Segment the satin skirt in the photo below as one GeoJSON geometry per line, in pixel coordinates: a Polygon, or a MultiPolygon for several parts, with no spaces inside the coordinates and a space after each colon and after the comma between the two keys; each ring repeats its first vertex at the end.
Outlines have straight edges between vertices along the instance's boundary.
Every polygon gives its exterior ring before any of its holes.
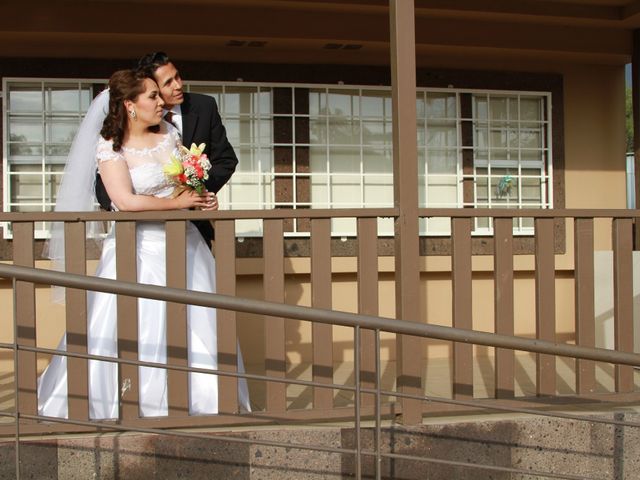
{"type": "MultiPolygon", "coordinates": [[[[87,292],[88,328],[88,354],[117,357],[117,308],[115,295],[97,292],[87,292]]],[[[188,363],[192,368],[217,369],[216,309],[188,305],[187,310],[188,350],[188,363]]],[[[127,387],[126,382],[118,386],[118,364],[104,361],[89,360],[89,415],[91,419],[114,419],[119,417],[119,396],[127,387]]],[[[166,302],[139,298],[138,303],[138,356],[141,361],[167,363],[166,321],[166,302]]],[[[164,224],[140,222],[137,226],[137,277],[139,283],[165,286],[166,282],[164,224]]],[[[67,379],[66,356],[55,356],[38,380],[38,413],[45,416],[68,418],[67,379]]],[[[187,289],[215,293],[215,259],[194,224],[187,223],[187,289]]],[[[166,416],[168,412],[167,391],[167,371],[161,368],[139,367],[139,395],[140,415],[144,417],[166,416]]],[[[189,411],[191,415],[218,413],[218,376],[210,374],[190,372],[188,376],[189,392],[189,411]]],[[[105,240],[96,276],[103,278],[116,279],[115,239],[112,232],[105,240]]],[[[241,410],[250,411],[249,397],[246,380],[238,379],[238,392],[241,410]]],[[[244,372],[242,357],[238,347],[238,371],[244,372]]],[[[66,351],[66,338],[62,338],[58,348],[66,351]]]]}

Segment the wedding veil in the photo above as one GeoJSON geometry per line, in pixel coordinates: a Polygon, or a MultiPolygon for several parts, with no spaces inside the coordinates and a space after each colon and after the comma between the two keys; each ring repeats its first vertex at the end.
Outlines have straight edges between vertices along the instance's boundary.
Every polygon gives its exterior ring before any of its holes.
{"type": "MultiPolygon", "coordinates": [[[[104,120],[107,116],[109,103],[109,92],[106,88],[93,100],[77,132],[70,149],[61,183],[57,193],[55,211],[72,211],[76,212],[96,210],[95,199],[96,155],[97,145],[104,120]]],[[[60,222],[53,222],[51,230],[51,236],[45,247],[44,255],[52,260],[52,268],[61,271],[65,270],[64,224],[60,222]]],[[[96,239],[103,231],[102,222],[88,222],[87,227],[87,237],[96,239]]],[[[53,288],[53,300],[57,302],[64,301],[63,289],[53,288]]]]}

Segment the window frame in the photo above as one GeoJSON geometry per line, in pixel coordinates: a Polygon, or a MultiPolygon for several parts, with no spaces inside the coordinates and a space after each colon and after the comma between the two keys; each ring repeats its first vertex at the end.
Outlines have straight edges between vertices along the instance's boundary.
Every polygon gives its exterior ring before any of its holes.
{"type": "MultiPolygon", "coordinates": [[[[302,89],[322,89],[326,92],[340,90],[359,90],[361,99],[363,91],[391,91],[391,87],[380,85],[360,85],[348,84],[268,82],[222,81],[210,81],[202,80],[185,82],[185,91],[195,91],[213,96],[220,104],[220,113],[224,124],[225,120],[234,117],[226,111],[225,89],[237,87],[255,88],[259,93],[261,89],[273,91],[278,88],[290,89],[292,101],[292,110],[290,114],[276,112],[272,102],[271,121],[271,143],[263,148],[259,143],[257,149],[271,150],[271,159],[272,163],[270,172],[259,172],[260,179],[271,177],[274,186],[279,178],[291,178],[293,183],[293,202],[289,205],[278,202],[276,188],[271,188],[271,199],[263,202],[263,208],[288,206],[292,208],[313,206],[311,202],[306,205],[302,202],[296,202],[297,177],[307,178],[313,176],[313,172],[301,173],[297,171],[296,162],[297,147],[304,146],[311,148],[311,143],[296,142],[296,118],[310,118],[310,113],[298,114],[295,103],[296,92],[302,89]],[[292,151],[292,172],[279,173],[275,167],[274,152],[277,147],[290,147],[292,151]],[[274,120],[276,116],[291,118],[292,128],[291,142],[277,142],[274,133],[274,120]],[[220,93],[207,93],[200,91],[207,87],[220,88],[220,93]]],[[[463,182],[467,175],[463,171],[462,153],[466,148],[460,139],[462,122],[466,121],[475,122],[474,118],[465,118],[461,111],[459,103],[461,94],[466,94],[536,96],[546,97],[546,138],[549,154],[545,162],[547,170],[547,186],[549,193],[545,208],[553,208],[553,169],[554,165],[553,150],[553,128],[551,111],[552,91],[489,89],[477,88],[427,87],[420,86],[416,90],[416,102],[419,95],[437,92],[455,93],[457,104],[456,128],[458,132],[457,163],[459,182],[463,182]]],[[[3,91],[8,93],[7,85],[11,83],[40,83],[43,96],[47,83],[77,83],[79,91],[82,84],[92,84],[93,89],[106,83],[105,79],[86,78],[4,77],[3,82],[3,91]]],[[[8,152],[9,147],[7,122],[9,113],[7,112],[8,98],[6,93],[3,105],[3,154],[3,211],[8,211],[10,196],[8,185],[10,181],[8,167],[9,163],[8,152]]],[[[457,209],[476,205],[470,205],[464,202],[464,186],[457,186],[457,209]]],[[[307,237],[309,232],[294,231],[285,233],[291,237],[307,237]]],[[[37,230],[38,238],[45,238],[49,230],[37,230]]],[[[427,233],[428,236],[450,236],[449,231],[440,233],[427,233]]],[[[362,150],[366,147],[361,141],[360,148],[360,171],[363,164],[362,150]]],[[[42,121],[45,126],[46,111],[43,103],[42,121]]],[[[338,232],[334,236],[351,236],[346,232],[338,232]]],[[[11,238],[8,230],[4,224],[5,238],[11,238]]],[[[230,205],[231,199],[222,199],[224,204],[230,205]]],[[[258,111],[255,118],[262,120],[260,111],[258,111]]],[[[428,149],[425,139],[425,162],[428,149]]],[[[491,235],[491,231],[475,233],[491,235]]],[[[362,125],[363,117],[359,115],[359,124],[362,125]]],[[[475,171],[472,180],[475,186],[476,178],[475,171]]],[[[229,189],[225,189],[223,195],[229,195],[229,189]]],[[[242,113],[238,113],[238,118],[242,118],[242,113]]],[[[360,189],[364,188],[360,179],[360,189]]],[[[332,175],[327,171],[327,178],[332,175]]],[[[261,231],[255,236],[261,236],[261,231]]],[[[360,134],[362,140],[362,130],[360,134]]]]}

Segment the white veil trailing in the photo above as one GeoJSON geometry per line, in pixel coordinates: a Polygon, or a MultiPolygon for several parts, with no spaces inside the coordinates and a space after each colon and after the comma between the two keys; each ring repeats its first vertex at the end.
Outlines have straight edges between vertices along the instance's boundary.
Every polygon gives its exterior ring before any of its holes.
{"type": "MultiPolygon", "coordinates": [[[[72,211],[76,212],[96,210],[95,203],[96,151],[101,129],[108,112],[109,100],[109,92],[106,88],[92,102],[80,126],[72,144],[66,163],[62,180],[57,193],[55,211],[72,211]]],[[[53,222],[51,232],[51,236],[45,247],[44,255],[52,260],[52,268],[64,272],[65,264],[64,223],[60,222],[53,222]]],[[[87,236],[95,238],[104,231],[101,222],[90,222],[87,226],[87,236]]],[[[64,302],[64,288],[53,288],[53,300],[57,302],[64,302]]]]}

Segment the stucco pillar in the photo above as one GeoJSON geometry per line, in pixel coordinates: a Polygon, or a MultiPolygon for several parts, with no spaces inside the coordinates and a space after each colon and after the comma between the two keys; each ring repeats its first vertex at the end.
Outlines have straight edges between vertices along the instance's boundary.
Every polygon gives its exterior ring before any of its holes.
{"type": "MultiPolygon", "coordinates": [[[[418,208],[416,98],[415,23],[414,1],[405,0],[390,0],[390,34],[393,118],[393,149],[394,205],[400,210],[395,225],[395,250],[396,318],[418,322],[420,313],[419,276],[418,208]]],[[[397,336],[397,386],[402,392],[421,395],[421,340],[415,337],[397,336]]],[[[421,402],[416,400],[401,399],[403,423],[410,424],[421,422],[421,402]]]]}

